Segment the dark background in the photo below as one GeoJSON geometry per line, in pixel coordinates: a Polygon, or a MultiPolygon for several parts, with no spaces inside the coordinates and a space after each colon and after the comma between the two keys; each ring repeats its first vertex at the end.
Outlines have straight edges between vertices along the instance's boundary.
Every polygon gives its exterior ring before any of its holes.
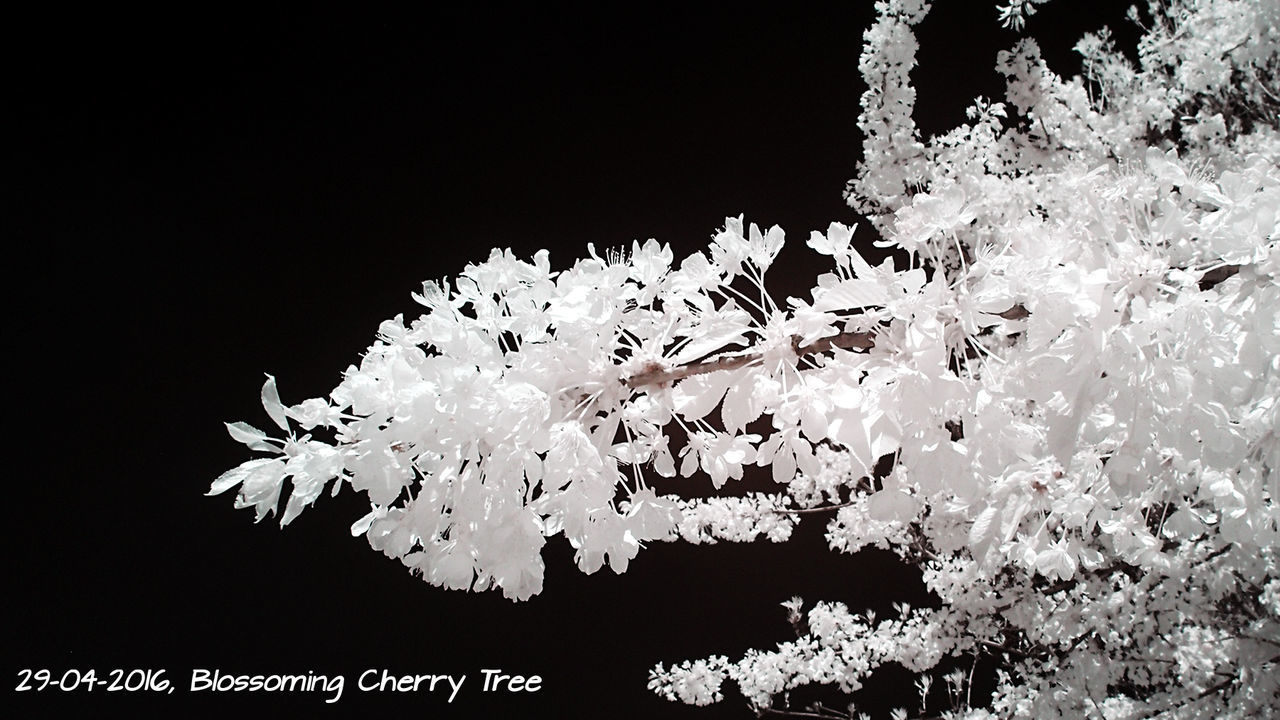
{"type": "MultiPolygon", "coordinates": [[[[728,214],[786,229],[791,241],[771,276],[777,295],[804,294],[822,268],[802,245],[810,230],[859,220],[840,199],[859,156],[857,63],[871,3],[812,9],[481,9],[400,15],[291,13],[54,14],[12,22],[8,30],[4,114],[20,122],[6,144],[14,189],[7,196],[7,533],[6,703],[25,717],[87,716],[121,710],[252,716],[281,710],[351,717],[377,709],[432,717],[751,717],[733,690],[719,706],[697,709],[662,701],[644,688],[651,665],[763,647],[794,637],[778,604],[794,594],[888,612],[894,600],[925,601],[919,581],[882,555],[844,556],[825,550],[821,522],[809,522],[788,545],[653,545],[623,574],[581,575],[562,539],[549,544],[544,593],[523,603],[432,588],[346,531],[369,507],[361,494],[327,496],[285,530],[232,508],[232,495],[203,497],[213,478],[251,456],[224,433],[223,420],[270,426],[257,400],[264,371],[276,375],[286,405],[327,393],[371,341],[380,320],[419,309],[408,297],[424,279],[452,276],[496,245],[526,258],[544,246],[563,270],[592,242],[601,250],[652,237],[671,244],[678,259],[703,247],[728,214]],[[169,696],[77,691],[14,692],[21,669],[164,669],[180,688],[169,696]],[[239,674],[344,673],[347,687],[339,704],[323,704],[324,694],[191,694],[184,689],[193,667],[239,674]],[[355,677],[366,668],[469,676],[453,706],[437,695],[361,694],[355,677]],[[544,677],[542,692],[505,698],[477,692],[481,667],[544,677]]],[[[922,26],[917,120],[927,133],[953,127],[974,95],[1001,96],[993,55],[1016,40],[986,4],[944,3],[922,26]]],[[[1058,1],[1029,23],[1054,68],[1079,72],[1070,48],[1081,31],[1107,23],[1124,30],[1122,3],[1058,1]]],[[[886,669],[856,698],[868,710],[914,704],[905,672],[886,669]]],[[[700,495],[710,483],[697,476],[687,486],[700,495]]]]}

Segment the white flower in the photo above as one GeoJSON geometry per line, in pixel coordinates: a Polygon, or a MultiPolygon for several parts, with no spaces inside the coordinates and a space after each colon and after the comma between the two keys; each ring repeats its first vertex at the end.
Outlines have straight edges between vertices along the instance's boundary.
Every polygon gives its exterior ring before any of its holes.
{"type": "Polygon", "coordinates": [[[1069,580],[1075,575],[1077,564],[1074,556],[1070,553],[1064,540],[1059,540],[1037,554],[1034,560],[1034,565],[1037,571],[1049,578],[1060,580],[1069,580]]]}

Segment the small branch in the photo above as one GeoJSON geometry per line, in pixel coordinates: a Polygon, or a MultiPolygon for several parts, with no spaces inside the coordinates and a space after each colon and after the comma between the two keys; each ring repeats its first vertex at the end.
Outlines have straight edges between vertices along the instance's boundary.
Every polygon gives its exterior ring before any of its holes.
{"type": "Polygon", "coordinates": [[[1031,315],[1024,305],[1019,303],[1014,305],[1009,309],[999,313],[994,314],[998,316],[1010,320],[1016,320],[1025,318],[1031,315]]]}
{"type": "Polygon", "coordinates": [[[852,501],[838,504],[813,508],[797,509],[776,509],[770,511],[777,514],[808,514],[832,511],[851,506],[856,504],[852,501]]]}
{"type": "Polygon", "coordinates": [[[1229,551],[1234,547],[1233,543],[1228,543],[1214,551],[1201,560],[1194,563],[1189,567],[1196,568],[1208,563],[1229,551]]]}
{"type": "MultiPolygon", "coordinates": [[[[651,385],[659,385],[702,374],[736,369],[757,363],[764,357],[764,352],[751,352],[744,354],[725,356],[669,368],[658,367],[646,370],[622,380],[623,384],[633,389],[651,385]]],[[[846,349],[868,349],[875,346],[873,333],[869,332],[847,332],[821,339],[807,345],[799,345],[799,338],[794,338],[792,346],[798,358],[828,351],[835,348],[846,349]]]]}
{"type": "Polygon", "coordinates": [[[1153,709],[1141,715],[1137,716],[1136,720],[1148,720],[1169,711],[1194,703],[1198,702],[1214,694],[1221,692],[1237,681],[1236,676],[1232,675],[1225,680],[1215,685],[1208,688],[1195,697],[1185,699],[1171,704],[1163,708],[1153,709]]]}
{"type": "MultiPolygon", "coordinates": [[[[774,715],[786,717],[819,718],[826,720],[837,719],[846,720],[852,716],[833,711],[819,712],[810,712],[787,710],[783,710],[770,707],[763,709],[763,714],[768,715],[774,715]]],[[[819,706],[819,711],[825,711],[826,708],[819,706]]]]}
{"type": "MultiPolygon", "coordinates": [[[[1235,675],[1226,675],[1226,679],[1216,685],[1209,687],[1189,702],[1195,702],[1203,699],[1211,695],[1222,691],[1238,680],[1235,675]]],[[[1220,672],[1214,674],[1223,675],[1220,672]]]]}
{"type": "Polygon", "coordinates": [[[1237,265],[1225,265],[1206,271],[1202,276],[1199,282],[1199,290],[1208,290],[1240,272],[1241,266],[1237,265]]]}
{"type": "MultiPolygon", "coordinates": [[[[1244,634],[1239,636],[1239,639],[1245,639],[1253,641],[1271,645],[1276,647],[1280,647],[1280,643],[1276,640],[1267,638],[1244,634]]],[[[1273,661],[1277,659],[1273,657],[1273,661]]]]}
{"type": "Polygon", "coordinates": [[[1009,654],[1024,658],[1033,657],[1026,652],[987,640],[978,638],[977,642],[990,650],[1003,654],[1009,654]]]}
{"type": "MultiPolygon", "coordinates": [[[[1033,593],[1043,596],[1049,596],[1069,589],[1077,585],[1088,576],[1103,578],[1110,576],[1113,572],[1124,572],[1127,564],[1119,559],[1107,565],[1090,571],[1078,573],[1070,579],[1062,580],[1042,588],[1019,588],[1024,591],[1029,590],[1033,593]]],[[[1188,569],[1198,568],[1214,560],[1232,549],[1233,544],[1228,543],[1198,561],[1191,563],[1188,569]]],[[[1016,597],[994,608],[994,612],[1002,612],[1011,608],[1027,597],[1026,596],[1016,597]]],[[[1168,580],[1170,576],[1165,576],[1155,581],[1157,584],[1168,580]]]]}
{"type": "Polygon", "coordinates": [[[874,335],[870,332],[847,332],[820,339],[808,345],[800,346],[800,337],[793,337],[793,347],[798,357],[829,351],[834,348],[847,349],[869,349],[875,346],[874,335]]]}
{"type": "Polygon", "coordinates": [[[1123,570],[1121,561],[1117,561],[1103,567],[1077,574],[1070,579],[1062,580],[1043,588],[1016,588],[1020,591],[1031,591],[1026,594],[1012,599],[993,608],[994,612],[1002,612],[1011,608],[1031,594],[1043,596],[1049,596],[1069,589],[1079,584],[1085,576],[1107,577],[1114,572],[1123,570]]]}
{"type": "MultiPolygon", "coordinates": [[[[745,352],[737,355],[724,355],[670,368],[655,366],[621,380],[625,386],[634,389],[652,385],[660,385],[697,375],[736,369],[754,364],[762,360],[764,352],[745,352]]],[[[858,349],[867,350],[875,346],[875,335],[869,331],[851,331],[819,339],[807,345],[800,345],[801,338],[793,335],[792,348],[798,358],[819,354],[836,348],[847,350],[858,349]]],[[[1200,290],[1208,290],[1240,271],[1240,265],[1224,265],[1204,272],[1199,283],[1200,290]]],[[[1017,303],[1004,311],[992,314],[1008,320],[1019,320],[1030,316],[1030,312],[1022,303],[1017,303]]]]}
{"type": "Polygon", "coordinates": [[[633,389],[650,385],[659,385],[676,381],[687,377],[714,372],[737,369],[760,361],[763,353],[749,353],[735,356],[721,356],[717,358],[669,368],[656,368],[642,372],[622,380],[623,384],[633,389]]]}

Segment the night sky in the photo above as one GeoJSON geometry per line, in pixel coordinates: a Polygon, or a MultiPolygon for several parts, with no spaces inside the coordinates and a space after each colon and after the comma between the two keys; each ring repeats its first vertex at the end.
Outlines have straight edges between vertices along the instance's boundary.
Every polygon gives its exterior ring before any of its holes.
{"type": "MultiPolygon", "coordinates": [[[[569,266],[592,243],[601,250],[652,237],[671,244],[678,259],[705,246],[728,214],[787,230],[790,242],[769,278],[777,296],[805,295],[822,268],[803,245],[809,231],[859,220],[840,198],[859,156],[857,63],[871,2],[834,9],[704,10],[462,10],[411,15],[122,13],[44,15],[8,27],[5,114],[20,121],[6,142],[13,189],[8,195],[8,545],[7,700],[24,717],[89,716],[114,710],[253,716],[282,711],[344,718],[379,710],[415,717],[751,718],[736,690],[709,709],[670,704],[644,688],[651,665],[765,647],[794,637],[779,603],[794,595],[889,613],[893,601],[927,602],[921,584],[886,555],[841,556],[824,548],[822,522],[803,523],[790,544],[651,545],[625,574],[582,575],[562,537],[548,544],[545,591],[525,604],[431,587],[347,532],[369,507],[362,494],[327,495],[286,529],[232,508],[233,496],[204,497],[212,478],[253,456],[225,433],[224,420],[271,426],[257,399],[264,372],[276,375],[286,405],[326,394],[372,341],[379,321],[420,310],[409,294],[502,246],[525,258],[546,247],[557,270],[569,266]],[[173,694],[56,690],[15,693],[23,669],[63,671],[165,669],[173,694]],[[335,704],[326,693],[190,693],[193,668],[230,674],[343,674],[346,690],[335,704]],[[400,674],[467,674],[455,703],[436,693],[360,692],[356,677],[369,668],[400,674]],[[483,693],[479,686],[483,668],[544,678],[538,693],[483,693]]],[[[922,25],[917,120],[927,133],[955,126],[974,95],[1000,96],[994,53],[1016,41],[985,3],[946,3],[922,25]]],[[[1029,23],[1055,69],[1079,72],[1070,48],[1081,31],[1108,23],[1124,31],[1123,3],[1058,1],[1029,23]]],[[[889,667],[855,698],[868,711],[912,703],[907,673],[889,667]]],[[[847,704],[836,694],[798,693],[794,700],[847,704]]],[[[705,494],[711,483],[703,475],[682,482],[691,494],[705,494]]]]}

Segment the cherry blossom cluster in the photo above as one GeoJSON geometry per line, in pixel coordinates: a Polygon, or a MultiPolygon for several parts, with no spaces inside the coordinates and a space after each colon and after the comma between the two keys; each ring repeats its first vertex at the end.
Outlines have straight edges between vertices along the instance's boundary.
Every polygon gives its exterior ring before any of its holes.
{"type": "Polygon", "coordinates": [[[793,522],[782,513],[786,496],[685,501],[656,495],[644,479],[649,471],[664,476],[706,474],[716,489],[743,476],[744,466],[770,463],[792,475],[797,466],[818,468],[814,447],[840,417],[805,409],[818,387],[807,381],[799,367],[807,345],[827,339],[845,325],[830,298],[857,284],[873,299],[895,291],[890,270],[877,275],[858,258],[868,280],[848,277],[852,230],[838,225],[814,242],[843,257],[845,273],[816,295],[819,304],[784,312],[763,289],[765,274],[784,242],[781,229],[763,230],[730,217],[707,253],[693,254],[674,268],[672,251],[652,240],[603,259],[594,253],[564,272],[552,272],[546,252],[528,262],[496,250],[485,263],[469,265],[451,285],[428,282],[415,298],[428,312],[408,324],[399,316],[382,324],[377,341],[328,396],[285,407],[270,376],[262,391],[263,406],[284,437],[275,438],[243,422],[228,425],[233,438],[275,457],[250,460],[214,481],[214,494],[240,486],[236,505],[255,507],[259,520],[276,510],[287,479],[291,491],[280,522],[286,525],[333,484],[334,491],[344,483],[368,494],[372,510],[351,529],[434,584],[456,589],[500,588],[509,597],[522,600],[541,590],[544,539],[561,533],[575,546],[579,567],[590,574],[605,564],[622,573],[646,540],[787,537],[793,522]],[[767,413],[789,429],[764,440],[744,427],[767,413]],[[800,414],[810,415],[809,436],[800,431],[800,414]]]}

